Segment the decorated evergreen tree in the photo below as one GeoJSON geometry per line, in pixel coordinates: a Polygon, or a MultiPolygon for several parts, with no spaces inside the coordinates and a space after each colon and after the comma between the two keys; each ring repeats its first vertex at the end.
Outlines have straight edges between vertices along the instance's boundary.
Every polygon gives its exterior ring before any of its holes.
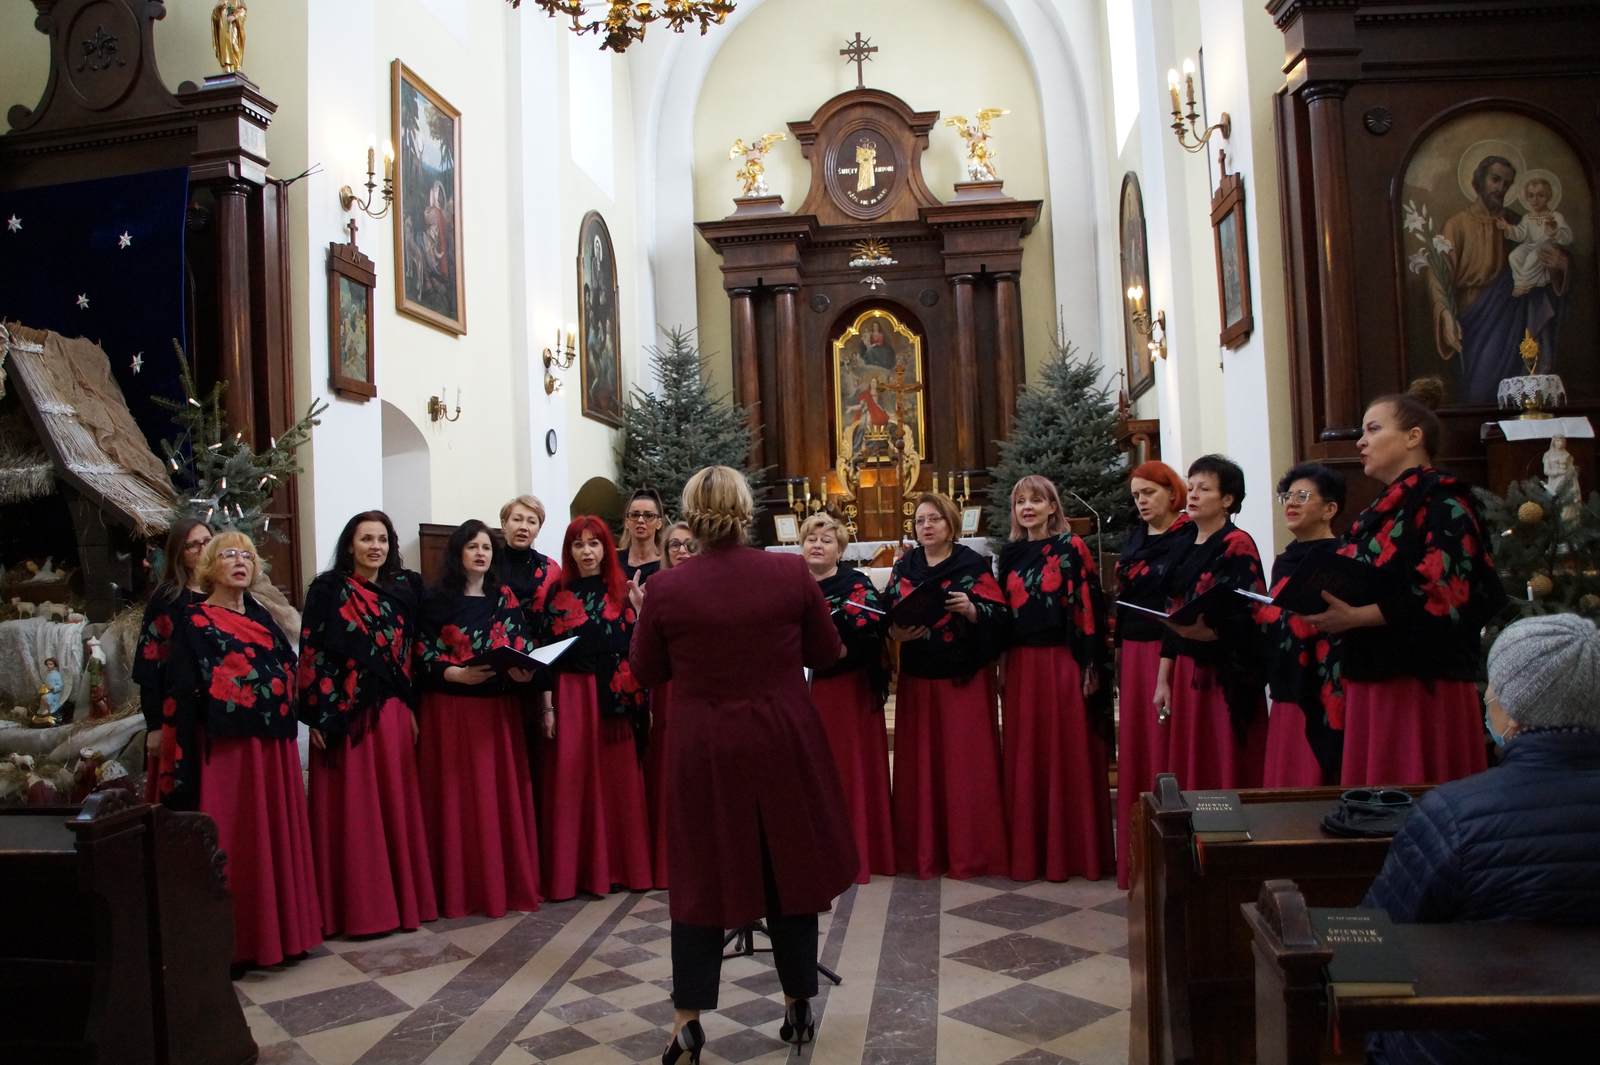
{"type": "Polygon", "coordinates": [[[205,398],[199,397],[186,359],[180,349],[178,359],[186,401],[182,404],[156,397],[156,402],[169,409],[182,431],[176,439],[161,442],[179,498],[177,517],[195,517],[212,524],[236,528],[260,542],[263,537],[284,541],[281,531],[272,530],[265,512],[279,484],[301,471],[293,453],[309,439],[311,431],[327,408],[326,401],[313,401],[305,416],[259,453],[239,434],[227,435],[221,400],[227,383],[219,381],[205,398]]]}
{"type": "Polygon", "coordinates": [[[692,331],[676,327],[666,331],[667,346],[648,348],[658,385],[654,393],[635,388],[624,413],[624,434],[620,459],[622,480],[627,491],[647,486],[660,493],[669,514],[676,512],[684,484],[694,472],[708,465],[726,465],[745,470],[754,488],[761,473],[748,465],[754,437],[744,412],[724,395],[714,394],[706,380],[704,359],[692,341],[692,331]]]}
{"type": "Polygon", "coordinates": [[[1490,626],[1484,645],[1486,649],[1500,628],[1519,617],[1555,613],[1576,613],[1600,622],[1600,493],[1592,493],[1585,504],[1573,488],[1566,488],[1558,499],[1537,479],[1511,483],[1504,499],[1484,490],[1477,490],[1496,567],[1516,609],[1490,626]]]}
{"type": "MultiPolygon", "coordinates": [[[[1037,380],[1020,393],[1010,439],[1000,442],[1000,460],[992,469],[986,520],[992,537],[1003,538],[1010,525],[1010,490],[1016,481],[1027,474],[1041,474],[1057,484],[1067,517],[1092,517],[1098,511],[1102,541],[1099,550],[1116,550],[1131,523],[1133,513],[1127,486],[1127,457],[1117,444],[1118,413],[1108,387],[1099,383],[1099,369],[1091,360],[1080,358],[1073,344],[1058,336],[1051,357],[1041,366],[1037,380]]],[[[1095,547],[1092,532],[1087,541],[1095,547]]]]}

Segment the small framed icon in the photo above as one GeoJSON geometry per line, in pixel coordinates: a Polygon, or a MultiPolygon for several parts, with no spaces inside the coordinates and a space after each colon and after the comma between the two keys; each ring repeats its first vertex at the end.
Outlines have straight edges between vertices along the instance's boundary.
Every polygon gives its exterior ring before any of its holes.
{"type": "Polygon", "coordinates": [[[775,518],[775,535],[780,544],[797,544],[799,540],[799,521],[797,516],[793,514],[777,514],[775,518]]]}
{"type": "Polygon", "coordinates": [[[982,508],[978,506],[966,507],[962,512],[960,530],[961,536],[966,537],[978,535],[982,514],[982,508]]]}

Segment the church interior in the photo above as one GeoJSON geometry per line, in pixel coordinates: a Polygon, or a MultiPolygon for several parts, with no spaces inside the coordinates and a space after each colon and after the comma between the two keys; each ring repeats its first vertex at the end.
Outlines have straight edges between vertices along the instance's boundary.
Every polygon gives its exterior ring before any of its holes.
{"type": "MultiPolygon", "coordinates": [[[[1082,746],[1094,746],[1083,801],[1042,789],[1021,807],[1093,823],[1102,850],[1065,871],[1013,857],[971,872],[870,862],[818,921],[814,1043],[790,1046],[794,1000],[759,932],[729,928],[719,1004],[702,1016],[706,1062],[840,1065],[1168,1065],[1364,1060],[1367,1032],[1472,1028],[1506,1011],[1577,1031],[1600,1010],[1593,932],[1410,938],[1416,1000],[1336,998],[1320,907],[1368,907],[1394,832],[1323,830],[1359,785],[1406,805],[1502,756],[1483,684],[1493,638],[1516,615],[1600,618],[1600,515],[1593,422],[1600,413],[1600,6],[1581,0],[288,0],[7,0],[0,9],[0,665],[0,969],[0,1058],[15,1062],[259,1062],[265,1065],[618,1065],[657,1061],[685,1024],[673,1001],[678,912],[664,872],[556,891],[549,854],[532,903],[452,906],[366,934],[323,923],[273,964],[240,964],[249,862],[209,818],[208,772],[187,808],[171,707],[151,705],[148,603],[178,552],[250,565],[250,595],[306,683],[317,587],[331,569],[365,574],[354,535],[375,524],[422,588],[472,581],[471,543],[579,569],[574,537],[669,582],[685,480],[704,465],[745,470],[755,491],[751,543],[804,557],[819,526],[867,596],[902,596],[932,498],[950,550],[983,559],[967,610],[989,580],[1002,613],[1029,598],[1006,553],[1032,536],[1014,481],[1047,475],[1050,533],[1078,545],[1078,634],[1097,644],[1070,667],[1082,746]],[[1328,499],[1323,535],[1381,569],[1407,526],[1370,526],[1407,481],[1377,462],[1386,398],[1423,388],[1436,411],[1404,424],[1471,522],[1426,531],[1468,545],[1415,621],[1417,657],[1431,655],[1440,614],[1470,629],[1467,666],[1420,674],[1462,687],[1472,730],[1460,771],[1352,778],[1348,751],[1297,784],[1136,762],[1128,724],[1183,679],[1231,629],[1153,625],[1151,689],[1113,683],[1130,608],[1173,623],[1185,598],[1120,608],[1145,526],[1140,474],[1164,463],[1179,522],[1214,488],[1254,561],[1255,597],[1276,611],[1275,559],[1306,539],[1299,509],[1328,499]],[[218,547],[168,537],[198,525],[218,547]],[[1194,801],[1224,795],[1222,822],[1194,801]]],[[[565,675],[511,701],[523,805],[546,837],[565,675]]],[[[910,779],[920,701],[903,632],[873,720],[889,794],[910,779]]],[[[326,737],[289,695],[282,708],[295,810],[308,779],[322,893],[317,761],[326,737]]],[[[995,777],[1012,786],[1011,698],[1016,646],[1003,673],[984,666],[995,777]]],[[[1302,744],[1360,721],[1358,635],[1349,634],[1348,716],[1306,710],[1302,744]]],[[[1319,664],[1337,626],[1293,632],[1319,664]]],[[[984,804],[965,777],[950,781],[952,812],[984,804]]],[[[467,769],[445,767],[443,789],[470,792],[467,769]]]]}

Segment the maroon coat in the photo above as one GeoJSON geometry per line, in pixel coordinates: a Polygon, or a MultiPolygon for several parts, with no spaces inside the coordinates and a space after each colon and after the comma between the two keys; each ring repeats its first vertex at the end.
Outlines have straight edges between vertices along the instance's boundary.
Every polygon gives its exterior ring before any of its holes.
{"type": "Polygon", "coordinates": [[[688,924],[733,928],[767,915],[760,846],[764,833],[776,880],[780,914],[823,912],[852,882],[858,865],[837,771],[803,678],[802,665],[819,669],[835,663],[843,650],[821,591],[801,558],[740,547],[714,548],[651,577],[632,643],[630,659],[636,679],[648,687],[672,680],[672,722],[668,732],[668,862],[671,918],[688,924]]]}

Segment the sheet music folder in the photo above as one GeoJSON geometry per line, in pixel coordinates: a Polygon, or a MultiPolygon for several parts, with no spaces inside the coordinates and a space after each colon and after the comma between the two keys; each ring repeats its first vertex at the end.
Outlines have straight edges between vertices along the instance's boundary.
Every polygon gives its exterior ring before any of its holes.
{"type": "Polygon", "coordinates": [[[577,636],[569,638],[537,648],[530,652],[522,652],[507,646],[497,647],[474,657],[464,664],[469,666],[488,665],[503,674],[513,668],[535,670],[551,665],[576,642],[577,636]]]}
{"type": "Polygon", "coordinates": [[[933,625],[948,613],[944,604],[949,593],[942,587],[940,580],[928,580],[919,585],[895,603],[889,611],[889,620],[894,624],[906,628],[933,625]]]}
{"type": "Polygon", "coordinates": [[[1324,551],[1305,558],[1276,596],[1269,599],[1252,595],[1247,598],[1270,603],[1290,612],[1303,615],[1320,614],[1329,608],[1321,593],[1325,591],[1352,606],[1364,606],[1376,603],[1383,596],[1386,581],[1382,572],[1372,565],[1328,551],[1324,551]]]}
{"type": "Polygon", "coordinates": [[[1158,617],[1171,624],[1190,625],[1203,618],[1219,618],[1233,615],[1248,609],[1248,603],[1232,586],[1220,585],[1210,589],[1169,613],[1122,600],[1115,601],[1120,606],[1158,617]]]}

